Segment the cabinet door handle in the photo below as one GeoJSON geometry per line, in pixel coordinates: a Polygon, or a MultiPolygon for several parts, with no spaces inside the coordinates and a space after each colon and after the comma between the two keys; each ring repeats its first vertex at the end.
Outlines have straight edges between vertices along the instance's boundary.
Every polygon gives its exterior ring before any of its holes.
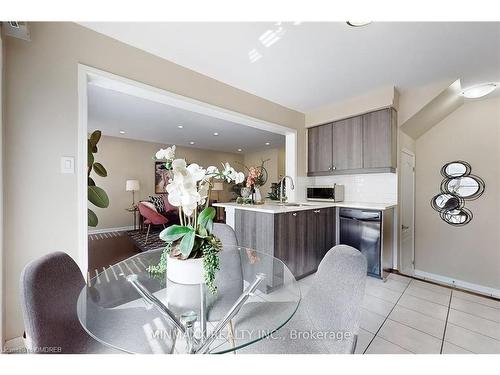
{"type": "Polygon", "coordinates": [[[322,211],[318,210],[314,210],[314,213],[319,213],[322,211]]]}
{"type": "Polygon", "coordinates": [[[292,216],[295,216],[293,217],[297,216],[297,213],[292,213],[292,216]]]}
{"type": "Polygon", "coordinates": [[[336,168],[333,164],[332,169],[333,170],[337,169],[336,168]]]}

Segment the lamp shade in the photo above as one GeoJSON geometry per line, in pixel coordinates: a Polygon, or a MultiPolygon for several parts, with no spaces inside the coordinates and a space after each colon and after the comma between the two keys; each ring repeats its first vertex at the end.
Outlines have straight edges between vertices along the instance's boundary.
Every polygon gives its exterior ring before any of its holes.
{"type": "Polygon", "coordinates": [[[126,183],[126,191],[139,191],[140,189],[140,185],[138,180],[127,180],[126,183]]]}
{"type": "Polygon", "coordinates": [[[213,185],[212,190],[215,191],[222,191],[224,190],[224,186],[222,182],[215,182],[213,185]]]}

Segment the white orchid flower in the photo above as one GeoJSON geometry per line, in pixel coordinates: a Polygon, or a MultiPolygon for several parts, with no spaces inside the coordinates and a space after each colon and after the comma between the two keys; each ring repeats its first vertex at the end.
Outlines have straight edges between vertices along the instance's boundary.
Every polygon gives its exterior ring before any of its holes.
{"type": "Polygon", "coordinates": [[[156,152],[155,157],[157,159],[164,159],[166,154],[166,150],[162,148],[160,148],[160,150],[156,152]]]}
{"type": "Polygon", "coordinates": [[[235,183],[238,184],[242,183],[245,179],[244,173],[242,172],[238,172],[235,179],[235,183]]]}
{"type": "Polygon", "coordinates": [[[200,181],[205,178],[206,170],[199,166],[199,165],[195,163],[188,165],[187,169],[190,174],[195,181],[200,181]]]}
{"type": "Polygon", "coordinates": [[[171,145],[173,146],[167,148],[165,151],[165,159],[169,160],[173,160],[175,157],[175,153],[176,147],[175,145],[171,145]]]}

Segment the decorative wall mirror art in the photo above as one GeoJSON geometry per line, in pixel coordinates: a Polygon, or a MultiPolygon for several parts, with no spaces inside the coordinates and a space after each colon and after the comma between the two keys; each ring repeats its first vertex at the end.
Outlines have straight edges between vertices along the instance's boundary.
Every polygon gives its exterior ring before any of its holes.
{"type": "Polygon", "coordinates": [[[485,188],[485,183],[480,177],[471,174],[471,166],[467,162],[461,161],[454,161],[444,165],[441,169],[441,174],[444,178],[440,187],[441,193],[434,196],[431,200],[431,206],[434,210],[438,211],[442,220],[451,225],[456,226],[462,226],[467,224],[472,220],[473,216],[472,212],[468,209],[464,207],[466,201],[478,199],[483,193],[485,188]]]}

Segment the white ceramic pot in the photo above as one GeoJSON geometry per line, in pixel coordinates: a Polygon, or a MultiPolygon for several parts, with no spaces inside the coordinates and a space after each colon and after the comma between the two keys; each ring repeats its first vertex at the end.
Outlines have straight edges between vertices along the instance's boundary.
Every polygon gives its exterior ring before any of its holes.
{"type": "Polygon", "coordinates": [[[203,258],[182,260],[175,258],[169,257],[167,261],[167,278],[171,281],[175,283],[192,285],[195,284],[203,284],[204,282],[203,258]]]}

